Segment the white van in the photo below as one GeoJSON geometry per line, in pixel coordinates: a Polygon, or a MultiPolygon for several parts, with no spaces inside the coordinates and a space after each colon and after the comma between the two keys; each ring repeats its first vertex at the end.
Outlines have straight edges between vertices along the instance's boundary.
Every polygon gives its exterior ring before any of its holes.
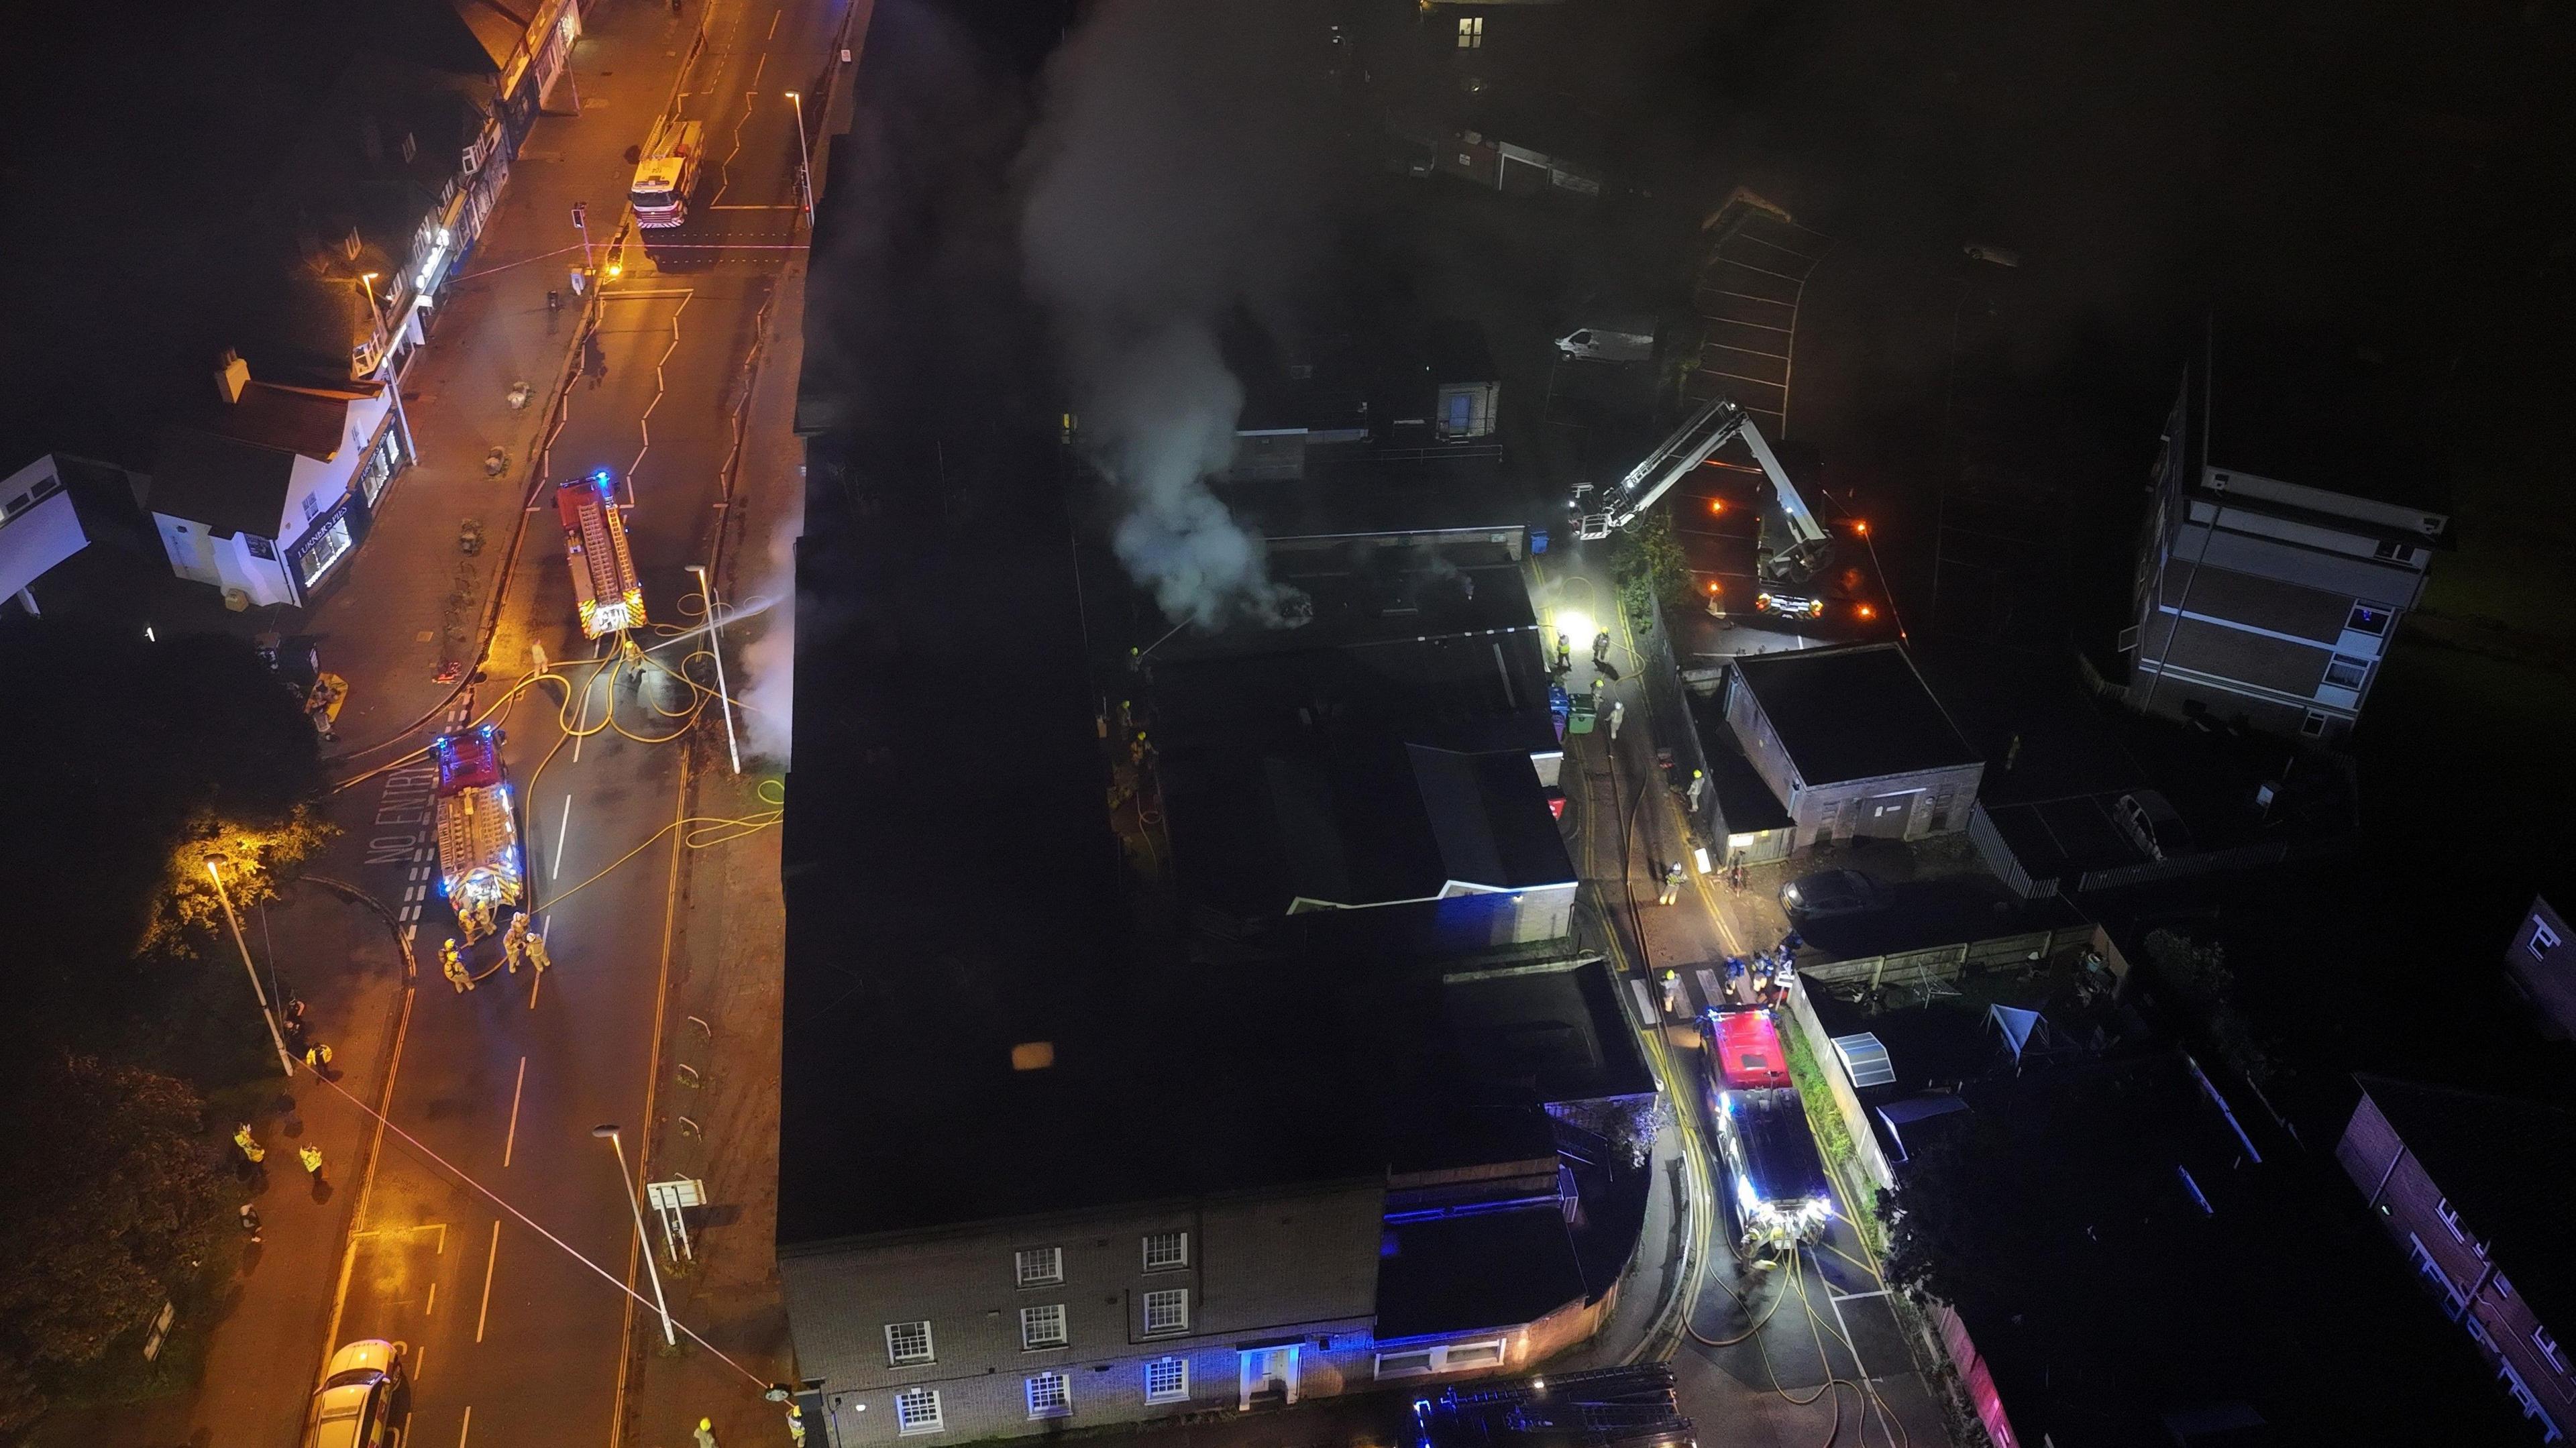
{"type": "Polygon", "coordinates": [[[1649,361],[1653,357],[1655,337],[1650,324],[1629,323],[1620,328],[1585,326],[1555,341],[1560,353],[1567,359],[1624,363],[1649,361]]]}

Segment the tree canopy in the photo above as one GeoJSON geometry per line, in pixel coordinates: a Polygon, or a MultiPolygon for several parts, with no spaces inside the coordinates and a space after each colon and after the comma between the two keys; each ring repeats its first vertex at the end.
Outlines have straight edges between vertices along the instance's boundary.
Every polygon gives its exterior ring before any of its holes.
{"type": "MultiPolygon", "coordinates": [[[[69,622],[30,618],[0,625],[0,747],[12,764],[10,788],[0,798],[0,865],[22,904],[13,921],[7,985],[22,1005],[60,1001],[146,948],[164,951],[183,943],[182,922],[205,917],[186,897],[202,876],[202,857],[178,860],[181,845],[229,839],[225,853],[281,869],[319,836],[305,806],[320,788],[317,740],[296,699],[246,642],[213,634],[153,640],[69,622]]],[[[241,887],[256,891],[263,882],[244,874],[241,887]]]]}

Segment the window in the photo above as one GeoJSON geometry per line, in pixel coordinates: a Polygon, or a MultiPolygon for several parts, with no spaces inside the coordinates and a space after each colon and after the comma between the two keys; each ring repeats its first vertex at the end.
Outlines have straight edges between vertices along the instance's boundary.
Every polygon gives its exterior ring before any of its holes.
{"type": "Polygon", "coordinates": [[[2370,662],[2334,654],[2330,659],[2324,675],[2324,683],[2340,688],[2357,689],[2363,686],[2370,662]]]}
{"type": "Polygon", "coordinates": [[[355,546],[346,512],[335,513],[327,525],[314,531],[299,546],[299,572],[306,586],[313,584],[334,564],[355,546]]]}
{"type": "Polygon", "coordinates": [[[1029,1415],[1032,1419],[1068,1416],[1071,1412],[1068,1380],[1062,1373],[1044,1372],[1026,1378],[1026,1396],[1029,1415]]]}
{"type": "Polygon", "coordinates": [[[901,1366],[928,1363],[935,1359],[931,1326],[928,1320],[886,1324],[884,1328],[889,1366],[901,1366]]]}
{"type": "Polygon", "coordinates": [[[2307,737],[2321,737],[2325,731],[2329,717],[2322,712],[2311,710],[2305,713],[2300,725],[2300,732],[2307,737]]]}
{"type": "Polygon", "coordinates": [[[2383,540],[2375,547],[2375,557],[2381,560],[2409,564],[2414,560],[2416,549],[2413,544],[2397,540],[2383,540]]]}
{"type": "Polygon", "coordinates": [[[301,500],[302,515],[308,523],[318,516],[322,510],[322,501],[320,494],[309,494],[301,500]]]}
{"type": "Polygon", "coordinates": [[[1461,49],[1480,49],[1484,36],[1484,16],[1469,16],[1459,18],[1457,29],[1457,47],[1461,49]]]}
{"type": "Polygon", "coordinates": [[[2492,1274],[2490,1280],[2498,1297],[2504,1299],[2511,1299],[2513,1295],[2513,1290],[2508,1278],[2500,1272],[2492,1274]]]}
{"type": "Polygon", "coordinates": [[[1381,1354],[1376,1359],[1375,1374],[1379,1379],[1426,1374],[1433,1371],[1433,1353],[1427,1350],[1409,1352],[1381,1354]]]}
{"type": "Polygon", "coordinates": [[[2392,620],[2393,610],[2384,605],[2363,601],[2353,605],[2346,627],[2350,630],[2377,636],[2385,635],[2392,620]]]}
{"type": "Polygon", "coordinates": [[[1015,1255],[1016,1284],[1021,1287],[1055,1284],[1064,1281],[1061,1247],[1019,1249],[1015,1255]]]}
{"type": "Polygon", "coordinates": [[[2532,921],[2531,935],[2526,943],[2526,948],[2535,959],[2545,959],[2548,953],[2557,949],[2562,943],[2561,939],[2547,923],[2535,916],[2532,921]]]}
{"type": "Polygon", "coordinates": [[[1188,1233],[1184,1231],[1147,1234],[1142,1240],[1143,1269],[1148,1272],[1183,1269],[1189,1265],[1188,1233]]]}
{"type": "Polygon", "coordinates": [[[940,1395],[935,1388],[917,1387],[898,1392],[895,1402],[899,1433],[906,1435],[934,1433],[944,1429],[940,1395]]]}
{"type": "Polygon", "coordinates": [[[1149,1361],[1144,1366],[1145,1397],[1150,1404],[1186,1400],[1189,1395],[1188,1361],[1182,1358],[1170,1357],[1149,1361]]]}
{"type": "Polygon", "coordinates": [[[1020,1323],[1024,1349],[1063,1347],[1068,1341],[1066,1310],[1063,1303],[1023,1307],[1020,1311],[1020,1323]]]}
{"type": "Polygon", "coordinates": [[[244,543],[252,556],[266,560],[274,561],[276,557],[274,545],[270,540],[253,535],[244,535],[244,543]]]}
{"type": "Polygon", "coordinates": [[[1144,1332],[1149,1335],[1186,1331],[1189,1324],[1188,1289],[1170,1289],[1146,1292],[1143,1298],[1144,1332]]]}
{"type": "Polygon", "coordinates": [[[1504,1347],[1500,1341],[1455,1346],[1447,1349],[1444,1355],[1444,1367],[1451,1370],[1498,1365],[1504,1359],[1504,1347]]]}
{"type": "Polygon", "coordinates": [[[2437,1216],[2455,1239],[2465,1243],[2470,1239],[2461,1222],[2459,1214],[2446,1197],[2437,1201],[2436,1212],[2437,1216]]]}
{"type": "Polygon", "coordinates": [[[2545,1326],[2535,1326],[2530,1333],[2530,1338],[2535,1347],[2556,1371],[2563,1375],[2569,1373],[2569,1366],[2563,1351],[2551,1332],[2545,1326]]]}

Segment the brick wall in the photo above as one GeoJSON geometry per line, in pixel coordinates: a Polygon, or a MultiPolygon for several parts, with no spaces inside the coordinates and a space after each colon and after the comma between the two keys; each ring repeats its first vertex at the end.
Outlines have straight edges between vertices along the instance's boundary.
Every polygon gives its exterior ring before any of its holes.
{"type": "Polygon", "coordinates": [[[2337,1157],[2394,1243],[2443,1312],[2474,1338],[2500,1378],[2518,1379],[2528,1397],[2526,1413],[2535,1408],[2562,1432],[2576,1421],[2576,1379],[2549,1360],[2532,1334],[2543,1325],[2511,1285],[2510,1264],[2493,1261],[2476,1234],[2476,1221],[2452,1210],[2438,1184],[2431,1179],[2368,1096],[2363,1097],[2337,1149],[2337,1157]]]}

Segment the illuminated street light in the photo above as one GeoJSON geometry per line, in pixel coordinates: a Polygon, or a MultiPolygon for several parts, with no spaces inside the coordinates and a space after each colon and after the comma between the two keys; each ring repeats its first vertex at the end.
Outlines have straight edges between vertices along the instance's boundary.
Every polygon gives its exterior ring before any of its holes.
{"type": "Polygon", "coordinates": [[[262,1014],[278,1054],[282,1073],[292,1078],[293,1063],[257,971],[249,955],[239,923],[222,881],[218,866],[227,857],[209,854],[204,861],[214,886],[262,1014]]]}
{"type": "Polygon", "coordinates": [[[379,273],[369,272],[359,278],[368,300],[376,336],[382,339],[383,351],[377,358],[376,370],[380,379],[385,381],[395,417],[400,430],[403,449],[415,464],[420,460],[415,438],[402,405],[400,379],[391,369],[394,340],[388,332],[380,301],[372,286],[379,273]]]}
{"type": "Polygon", "coordinates": [[[640,1207],[623,1158],[620,1128],[614,1124],[601,1124],[593,1128],[593,1136],[610,1140],[618,1162],[622,1189],[628,1197],[636,1229],[638,1245],[644,1258],[653,1287],[656,1307],[660,1315],[667,1345],[676,1347],[676,1334],[668,1309],[652,1250],[641,1215],[640,1207]]]}
{"type": "Polygon", "coordinates": [[[813,190],[810,172],[810,158],[801,103],[801,93],[787,90],[786,95],[794,105],[797,116],[797,133],[800,150],[800,172],[802,208],[810,237],[814,225],[813,204],[813,190]]]}
{"type": "Polygon", "coordinates": [[[685,564],[685,571],[695,575],[701,586],[701,596],[705,611],[711,651],[714,655],[718,680],[719,703],[725,719],[732,772],[738,776],[741,772],[737,735],[721,651],[717,602],[707,568],[702,564],[685,564]]]}

